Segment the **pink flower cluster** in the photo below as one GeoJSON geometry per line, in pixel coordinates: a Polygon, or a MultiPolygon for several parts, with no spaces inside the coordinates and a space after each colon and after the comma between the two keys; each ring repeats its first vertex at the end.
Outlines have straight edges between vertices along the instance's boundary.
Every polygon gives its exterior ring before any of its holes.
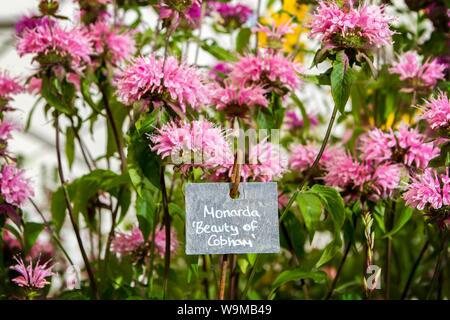
{"type": "Polygon", "coordinates": [[[45,25],[54,26],[55,24],[55,20],[53,20],[46,16],[42,17],[32,16],[23,16],[23,17],[19,19],[15,26],[16,35],[19,37],[25,32],[23,31],[32,30],[40,26],[45,25]]]}
{"type": "Polygon", "coordinates": [[[268,102],[265,96],[266,90],[258,86],[236,87],[234,85],[226,84],[224,88],[218,87],[215,91],[212,98],[212,102],[216,107],[218,111],[223,110],[228,114],[234,116],[242,116],[247,112],[249,108],[253,108],[259,106],[267,108],[268,102]]]}
{"type": "Polygon", "coordinates": [[[394,74],[398,74],[401,81],[407,81],[407,89],[422,89],[420,88],[430,89],[434,87],[438,81],[444,79],[447,66],[443,64],[439,63],[437,59],[427,60],[423,63],[421,63],[421,58],[415,51],[410,51],[401,56],[398,61],[393,64],[389,71],[394,74]]]}
{"type": "Polygon", "coordinates": [[[177,111],[186,112],[186,107],[189,106],[198,111],[202,105],[209,103],[209,100],[211,88],[204,81],[198,70],[185,64],[179,64],[175,57],[167,57],[166,62],[162,59],[158,59],[151,54],[150,56],[137,58],[122,74],[117,84],[119,97],[127,104],[131,104],[140,100],[151,99],[167,103],[172,108],[177,111]]]}
{"type": "Polygon", "coordinates": [[[190,123],[186,122],[182,123],[170,122],[162,126],[155,135],[150,138],[153,145],[151,149],[164,159],[170,156],[173,163],[182,165],[182,168],[186,169],[192,166],[201,166],[207,168],[214,168],[214,167],[233,163],[233,156],[224,131],[208,121],[197,120],[190,123]]]}
{"type": "Polygon", "coordinates": [[[19,273],[21,275],[11,280],[19,286],[35,290],[43,288],[50,283],[46,278],[53,276],[54,274],[51,270],[53,267],[53,265],[49,265],[50,260],[41,265],[39,259],[34,266],[31,260],[27,266],[21,258],[15,257],[17,264],[10,267],[10,269],[19,273]]]}
{"type": "Polygon", "coordinates": [[[218,63],[217,63],[210,69],[209,74],[210,78],[214,80],[214,81],[218,83],[223,84],[224,80],[229,74],[232,70],[233,69],[231,64],[226,62],[220,62],[218,63]]]}
{"type": "Polygon", "coordinates": [[[358,49],[368,49],[391,44],[392,40],[393,31],[390,30],[389,25],[391,19],[384,14],[384,7],[373,5],[362,5],[357,8],[353,8],[353,1],[348,1],[342,8],[332,1],[321,1],[316,11],[313,16],[311,26],[311,36],[318,36],[323,43],[336,47],[352,47],[358,49]]]}
{"type": "Polygon", "coordinates": [[[427,101],[423,107],[423,113],[422,117],[426,120],[432,129],[443,128],[448,128],[450,125],[450,101],[446,93],[440,92],[436,98],[432,98],[427,101]]]}
{"type": "MultiPolygon", "coordinates": [[[[301,114],[296,110],[287,110],[285,113],[285,117],[284,124],[288,130],[293,130],[304,127],[304,121],[301,114]]],[[[311,114],[307,115],[310,122],[310,126],[313,127],[318,125],[319,121],[315,115],[311,114]]]]}
{"type": "Polygon", "coordinates": [[[107,53],[113,64],[118,64],[130,58],[135,53],[135,42],[130,32],[120,32],[119,27],[115,26],[112,26],[104,19],[93,24],[89,25],[89,35],[91,39],[95,53],[101,55],[107,53]]]}
{"type": "Polygon", "coordinates": [[[250,145],[249,150],[248,163],[242,166],[242,177],[244,181],[251,179],[254,181],[259,181],[266,182],[281,178],[288,168],[288,157],[279,145],[275,145],[264,140],[256,145],[250,145]]]}
{"type": "Polygon", "coordinates": [[[21,206],[27,199],[34,195],[33,190],[28,179],[24,177],[24,172],[18,168],[14,165],[5,164],[2,169],[0,173],[0,191],[2,196],[7,203],[17,206],[21,206]]]}
{"type": "Polygon", "coordinates": [[[241,58],[233,67],[230,77],[233,84],[240,87],[252,85],[258,85],[268,90],[272,90],[281,95],[287,94],[285,92],[296,90],[299,86],[301,82],[298,73],[301,73],[303,70],[300,65],[287,58],[281,53],[277,53],[270,51],[264,51],[255,56],[248,55],[241,58]]]}
{"type": "Polygon", "coordinates": [[[54,63],[52,54],[59,58],[68,59],[73,69],[77,70],[81,67],[83,63],[90,63],[90,56],[92,53],[92,49],[89,37],[86,31],[79,28],[63,29],[60,25],[56,24],[43,23],[38,25],[32,29],[25,29],[20,36],[17,46],[17,50],[20,55],[33,54],[37,55],[36,59],[42,63],[47,64],[54,63]]]}
{"type": "Polygon", "coordinates": [[[444,205],[450,205],[450,178],[447,169],[446,173],[438,174],[435,169],[427,168],[422,175],[413,178],[413,182],[409,185],[407,191],[403,194],[403,198],[408,206],[410,206],[422,210],[427,206],[433,209],[439,209],[444,205]]]}
{"type": "Polygon", "coordinates": [[[8,101],[11,97],[13,95],[21,93],[23,91],[23,87],[16,78],[12,77],[7,74],[7,72],[0,72],[0,98],[7,99],[8,101]]]}
{"type": "Polygon", "coordinates": [[[337,187],[345,191],[350,191],[350,197],[354,196],[353,192],[366,192],[369,196],[369,198],[376,201],[380,198],[384,198],[391,197],[394,191],[399,187],[402,175],[402,166],[398,164],[386,162],[376,165],[374,163],[360,162],[353,158],[348,153],[338,152],[334,156],[330,156],[330,160],[325,162],[325,173],[324,180],[327,185],[337,187]]]}
{"type": "Polygon", "coordinates": [[[209,4],[212,8],[214,10],[219,14],[221,19],[220,23],[227,28],[233,28],[231,29],[237,28],[246,23],[253,13],[252,9],[245,5],[239,3],[235,4],[222,2],[213,2],[209,4]]]}
{"type": "MultiPolygon", "coordinates": [[[[29,254],[24,258],[27,260],[37,259],[39,258],[50,259],[54,254],[54,248],[52,244],[48,239],[44,239],[44,238],[40,236],[35,242],[29,251],[29,254]]],[[[12,253],[18,252],[23,250],[22,244],[16,237],[16,236],[5,228],[3,230],[2,240],[5,248],[8,248],[12,253]]],[[[41,235],[45,235],[42,232],[41,235]]]]}
{"type": "MultiPolygon", "coordinates": [[[[310,143],[306,145],[296,145],[292,147],[290,151],[289,164],[291,170],[301,172],[305,171],[311,167],[320,149],[315,145],[310,143]]],[[[322,156],[321,160],[324,158],[322,156]]]]}
{"type": "MultiPolygon", "coordinates": [[[[11,139],[12,135],[11,134],[13,131],[18,129],[18,126],[14,123],[7,121],[3,120],[0,120],[0,145],[3,141],[3,143],[10,139],[11,139]]],[[[0,147],[1,149],[1,145],[0,147]]]]}
{"type": "Polygon", "coordinates": [[[289,20],[288,22],[278,24],[278,25],[274,22],[269,26],[263,25],[259,23],[257,24],[257,28],[254,29],[254,32],[260,32],[266,34],[267,38],[271,41],[281,41],[283,37],[287,34],[291,34],[294,33],[294,29],[298,26],[296,24],[292,24],[289,20]]]}
{"type": "Polygon", "coordinates": [[[180,24],[189,28],[196,28],[200,25],[201,15],[202,0],[184,1],[175,1],[167,0],[165,1],[160,1],[160,3],[155,6],[159,12],[159,17],[169,23],[171,32],[175,30],[180,24]]]}
{"type": "MultiPolygon", "coordinates": [[[[162,257],[164,257],[166,250],[166,235],[165,228],[160,228],[156,231],[154,243],[155,247],[155,252],[161,256],[162,257]]],[[[171,229],[170,240],[170,252],[174,254],[177,250],[179,246],[179,242],[178,242],[176,233],[174,229],[171,229]]]]}
{"type": "MultiPolygon", "coordinates": [[[[131,231],[127,233],[121,232],[116,233],[115,237],[111,244],[111,250],[116,253],[123,255],[131,254],[141,247],[145,244],[145,240],[141,231],[138,227],[134,227],[131,231]]],[[[162,257],[163,257],[165,253],[166,237],[165,232],[165,228],[158,228],[155,234],[154,242],[155,252],[162,257]]],[[[175,253],[179,246],[179,244],[175,230],[171,228],[171,232],[170,249],[171,253],[175,253]]],[[[152,238],[150,235],[150,239],[152,238]]]]}
{"type": "Polygon", "coordinates": [[[143,237],[142,233],[138,227],[134,227],[129,233],[121,232],[116,232],[115,236],[111,243],[111,250],[116,253],[121,254],[127,254],[131,253],[135,251],[145,243],[144,237],[143,237]]]}
{"type": "Polygon", "coordinates": [[[361,138],[359,148],[361,152],[361,159],[367,161],[373,161],[376,163],[380,163],[384,161],[390,161],[399,162],[409,166],[413,166],[423,169],[427,167],[429,162],[434,158],[439,155],[440,152],[433,142],[425,142],[425,136],[419,133],[417,129],[411,128],[403,125],[395,132],[386,133],[377,128],[370,131],[361,138]]]}

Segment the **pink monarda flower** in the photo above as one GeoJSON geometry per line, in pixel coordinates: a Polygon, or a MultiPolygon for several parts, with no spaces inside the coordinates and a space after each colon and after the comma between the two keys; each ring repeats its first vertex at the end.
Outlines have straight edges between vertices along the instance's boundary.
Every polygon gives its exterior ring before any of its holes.
{"type": "Polygon", "coordinates": [[[353,8],[353,1],[349,1],[343,7],[339,7],[335,2],[329,1],[321,1],[312,19],[310,36],[318,36],[321,41],[327,46],[342,48],[369,49],[391,44],[393,32],[389,28],[390,17],[385,16],[383,6],[371,5],[362,5],[357,8],[353,8]]]}
{"type": "Polygon", "coordinates": [[[362,191],[365,183],[371,180],[370,168],[366,165],[360,163],[347,153],[339,152],[328,161],[325,164],[324,168],[326,173],[323,179],[326,185],[337,187],[343,190],[349,188],[355,189],[362,191]]]}
{"type": "Polygon", "coordinates": [[[233,68],[231,64],[226,62],[219,62],[214,65],[209,72],[209,74],[210,78],[217,82],[221,84],[223,84],[225,79],[229,74],[232,70],[233,68]]]}
{"type": "Polygon", "coordinates": [[[439,155],[439,148],[436,147],[434,142],[425,142],[426,137],[419,133],[417,129],[407,127],[406,125],[401,125],[398,131],[394,132],[386,133],[377,128],[370,131],[361,137],[359,148],[361,152],[361,159],[365,161],[373,161],[377,164],[387,160],[400,162],[408,166],[413,166],[423,169],[427,167],[429,162],[434,158],[439,155]]]}
{"type": "Polygon", "coordinates": [[[226,164],[233,163],[233,156],[224,131],[208,121],[197,120],[190,123],[186,122],[182,123],[170,122],[157,129],[158,133],[154,135],[150,138],[153,145],[151,149],[164,159],[170,156],[171,160],[174,164],[181,164],[186,169],[193,165],[208,167],[213,167],[226,164]]]}
{"type": "Polygon", "coordinates": [[[305,171],[311,167],[320,149],[316,145],[310,144],[306,145],[297,145],[291,148],[289,160],[289,165],[291,170],[301,172],[305,171]]]}
{"type": "Polygon", "coordinates": [[[41,265],[39,259],[36,263],[34,267],[32,261],[29,262],[29,265],[25,265],[24,261],[16,256],[14,259],[16,260],[17,264],[10,267],[11,270],[17,271],[21,275],[11,280],[16,284],[21,287],[34,290],[41,289],[50,283],[46,278],[53,276],[54,274],[51,270],[53,267],[53,265],[49,265],[50,260],[41,265]]]}
{"type": "Polygon", "coordinates": [[[172,32],[181,24],[190,28],[194,28],[198,26],[200,22],[201,12],[202,0],[190,0],[186,1],[168,0],[164,0],[159,3],[155,5],[159,13],[160,19],[164,20],[169,27],[169,31],[172,32]]]}
{"type": "Polygon", "coordinates": [[[434,142],[425,142],[426,137],[418,132],[418,129],[409,128],[405,125],[399,127],[399,129],[396,133],[396,138],[398,145],[405,153],[403,163],[408,166],[414,165],[418,168],[423,169],[427,167],[429,162],[434,158],[439,155],[440,151],[439,148],[436,147],[434,142]]]}
{"type": "Polygon", "coordinates": [[[119,97],[127,104],[131,104],[140,100],[163,101],[176,111],[186,112],[186,107],[189,106],[195,110],[199,110],[203,104],[209,103],[209,99],[211,88],[204,81],[198,70],[185,64],[179,64],[175,57],[168,57],[164,64],[163,59],[158,59],[151,55],[150,56],[137,58],[122,74],[119,79],[117,84],[119,97]]]}
{"type": "Polygon", "coordinates": [[[439,175],[433,168],[427,168],[422,175],[419,175],[413,178],[413,182],[408,186],[407,191],[403,194],[403,198],[408,206],[422,210],[428,206],[433,209],[440,209],[444,203],[444,205],[450,205],[450,179],[447,172],[439,175]]]}
{"type": "Polygon", "coordinates": [[[249,149],[248,164],[243,164],[242,169],[242,176],[244,181],[251,179],[254,181],[259,181],[266,182],[281,178],[288,168],[288,159],[286,153],[282,150],[280,145],[275,145],[264,140],[256,145],[250,145],[249,149]]]}
{"type": "Polygon", "coordinates": [[[239,3],[235,4],[222,2],[213,2],[209,4],[219,15],[220,19],[219,23],[223,26],[228,29],[235,29],[246,23],[251,16],[252,16],[253,12],[251,8],[245,5],[239,3]]]}
{"type": "Polygon", "coordinates": [[[4,247],[7,248],[13,252],[16,252],[22,250],[22,245],[21,243],[8,229],[4,228],[2,232],[2,239],[4,247]]]}
{"type": "Polygon", "coordinates": [[[0,120],[0,143],[3,142],[4,142],[12,138],[12,137],[11,133],[14,131],[19,129],[19,127],[14,123],[4,120],[0,120]]]}
{"type": "Polygon", "coordinates": [[[387,198],[392,196],[395,189],[399,187],[402,175],[402,165],[389,163],[384,163],[376,166],[372,176],[371,186],[372,190],[374,190],[376,194],[382,198],[387,198]]]}
{"type": "Polygon", "coordinates": [[[15,31],[17,36],[19,37],[27,30],[32,30],[40,26],[44,25],[48,25],[52,26],[56,24],[55,20],[50,19],[48,16],[23,16],[23,17],[19,19],[17,23],[15,25],[15,31]]]}
{"type": "Polygon", "coordinates": [[[42,64],[54,64],[60,62],[65,62],[66,58],[70,63],[73,69],[79,69],[83,63],[90,63],[90,56],[92,53],[91,43],[86,31],[79,28],[63,29],[59,24],[50,25],[47,23],[35,27],[34,29],[26,29],[19,38],[17,46],[17,50],[20,56],[28,54],[36,54],[35,59],[42,64]],[[55,61],[54,54],[64,61],[55,61]]]}
{"type": "MultiPolygon", "coordinates": [[[[166,256],[165,255],[166,249],[166,235],[165,228],[161,228],[156,232],[154,241],[155,251],[158,254],[162,257],[166,256]]],[[[170,252],[174,254],[177,250],[179,246],[179,244],[175,230],[172,227],[170,234],[170,252]]]]}
{"type": "Polygon", "coordinates": [[[2,169],[0,173],[0,188],[1,194],[5,201],[10,204],[20,207],[27,199],[34,195],[34,192],[30,184],[30,180],[24,177],[24,172],[18,168],[14,165],[5,164],[2,169]]]}
{"type": "Polygon", "coordinates": [[[89,25],[89,35],[92,41],[96,56],[97,55],[101,55],[106,53],[113,64],[118,64],[130,58],[135,52],[135,42],[131,33],[129,32],[125,32],[121,33],[118,26],[112,26],[103,19],[93,24],[89,25]]]}
{"type": "Polygon", "coordinates": [[[7,99],[11,99],[11,96],[17,94],[21,93],[23,91],[23,87],[15,77],[11,77],[6,71],[2,71],[4,72],[0,72],[0,98],[7,99]]]}
{"type": "Polygon", "coordinates": [[[423,107],[423,113],[422,117],[426,120],[432,129],[443,128],[448,128],[450,125],[450,101],[446,93],[440,91],[438,95],[435,99],[434,97],[427,101],[423,107]]]}
{"type": "Polygon", "coordinates": [[[216,110],[223,111],[232,116],[245,116],[249,109],[259,107],[267,107],[268,103],[267,99],[265,98],[266,90],[259,86],[237,87],[228,83],[224,88],[219,87],[215,91],[212,98],[212,103],[216,106],[216,110]]]}
{"type": "MultiPolygon", "coordinates": [[[[301,128],[303,128],[305,124],[302,116],[301,113],[296,110],[287,110],[285,113],[284,124],[288,130],[293,130],[301,128]]],[[[315,115],[308,114],[308,118],[310,122],[310,126],[313,127],[318,125],[319,121],[315,115]]]]}
{"type": "Polygon", "coordinates": [[[258,23],[256,28],[254,28],[253,32],[258,32],[266,34],[267,37],[269,41],[281,41],[283,37],[287,34],[292,34],[297,26],[296,24],[293,24],[289,21],[277,25],[273,20],[271,26],[261,25],[263,24],[258,23]]]}
{"type": "Polygon", "coordinates": [[[432,89],[437,84],[438,80],[444,79],[447,66],[439,63],[437,59],[427,59],[425,63],[421,63],[422,58],[414,51],[410,51],[401,56],[398,61],[393,64],[389,71],[394,74],[398,74],[401,80],[407,82],[406,86],[406,90],[421,89],[432,89]]]}
{"type": "Polygon", "coordinates": [[[302,72],[302,67],[298,64],[285,57],[282,53],[276,53],[268,51],[265,51],[255,56],[250,55],[242,57],[234,66],[233,70],[230,75],[232,82],[237,86],[259,85],[268,90],[272,90],[281,95],[283,95],[298,88],[301,82],[298,73],[302,72]]]}
{"type": "Polygon", "coordinates": [[[120,254],[127,254],[131,253],[135,251],[145,243],[143,235],[141,231],[138,227],[134,227],[129,233],[121,232],[116,232],[115,236],[111,243],[111,251],[120,254]]]}
{"type": "Polygon", "coordinates": [[[35,77],[33,77],[29,79],[27,88],[27,92],[31,94],[37,94],[41,91],[42,85],[42,79],[35,77]]]}
{"type": "Polygon", "coordinates": [[[361,152],[361,159],[365,161],[373,161],[379,163],[386,160],[390,160],[392,156],[392,142],[395,146],[395,136],[391,133],[386,133],[381,130],[375,127],[374,129],[361,136],[360,141],[359,149],[361,152]]]}

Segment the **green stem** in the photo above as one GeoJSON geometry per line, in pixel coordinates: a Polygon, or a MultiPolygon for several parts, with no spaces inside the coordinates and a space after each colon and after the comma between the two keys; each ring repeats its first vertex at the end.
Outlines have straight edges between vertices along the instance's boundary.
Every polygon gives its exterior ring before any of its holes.
{"type": "Polygon", "coordinates": [[[246,299],[247,297],[247,295],[252,283],[252,281],[256,273],[256,270],[261,258],[260,259],[261,255],[257,255],[254,263],[251,269],[250,274],[240,298],[242,300],[246,299]]]}
{"type": "Polygon", "coordinates": [[[337,105],[335,104],[327,129],[324,139],[323,139],[321,147],[315,159],[313,164],[308,171],[303,182],[301,186],[297,188],[292,197],[291,197],[280,218],[280,222],[282,222],[286,215],[286,214],[292,205],[300,191],[304,188],[312,172],[314,172],[317,167],[326,147],[331,134],[332,129],[334,124],[338,109],[337,105]]]}
{"type": "Polygon", "coordinates": [[[431,282],[426,298],[427,301],[431,298],[432,292],[441,269],[442,261],[444,257],[444,256],[447,252],[448,248],[447,249],[448,243],[448,236],[445,234],[443,234],[443,241],[441,246],[440,251],[436,264],[431,282]]]}
{"type": "Polygon", "coordinates": [[[55,140],[57,157],[58,171],[59,176],[61,185],[63,192],[64,198],[69,215],[69,216],[80,250],[88,275],[93,295],[96,298],[98,298],[98,294],[97,287],[94,274],[92,270],[91,266],[82,241],[78,224],[74,216],[70,199],[68,192],[66,188],[61,156],[60,141],[59,115],[57,112],[55,119],[55,140]]]}
{"type": "Polygon", "coordinates": [[[351,238],[348,242],[344,252],[344,254],[339,264],[337,271],[330,288],[325,298],[327,300],[329,300],[332,296],[338,281],[342,272],[343,267],[350,251],[353,242],[351,238]]]}
{"type": "MultiPolygon", "coordinates": [[[[386,255],[384,272],[385,288],[385,294],[384,298],[388,301],[390,297],[391,277],[392,243],[391,237],[387,237],[386,242],[386,250],[385,255],[386,255]]],[[[393,227],[395,207],[395,201],[387,208],[386,215],[387,222],[386,230],[387,232],[391,231],[392,227],[393,227]]]]}
{"type": "Polygon", "coordinates": [[[165,246],[164,263],[163,286],[163,299],[167,298],[166,297],[167,291],[168,279],[170,268],[170,260],[171,254],[170,250],[171,246],[171,219],[168,207],[168,202],[166,186],[165,181],[165,167],[161,165],[160,179],[162,195],[162,200],[164,216],[163,221],[164,221],[165,235],[165,246]]]}
{"type": "Polygon", "coordinates": [[[29,199],[32,205],[38,213],[43,221],[46,227],[51,231],[52,237],[56,244],[61,250],[68,261],[71,265],[75,265],[74,264],[72,260],[63,246],[59,239],[55,234],[55,232],[52,228],[51,224],[48,222],[40,209],[34,201],[31,198],[29,199]]]}
{"type": "Polygon", "coordinates": [[[402,300],[406,299],[411,285],[416,271],[430,243],[429,240],[427,240],[421,250],[420,253],[415,262],[408,277],[408,279],[402,294],[401,299],[402,300]]]}

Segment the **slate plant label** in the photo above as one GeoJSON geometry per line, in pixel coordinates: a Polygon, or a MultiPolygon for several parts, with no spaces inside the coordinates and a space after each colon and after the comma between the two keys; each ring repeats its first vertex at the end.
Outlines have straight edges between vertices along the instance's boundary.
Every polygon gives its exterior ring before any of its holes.
{"type": "Polygon", "coordinates": [[[229,196],[231,184],[227,183],[188,183],[185,188],[186,214],[186,254],[190,255],[205,254],[274,253],[280,252],[278,216],[278,199],[277,186],[276,182],[256,183],[239,183],[239,197],[234,199],[229,196]]]}

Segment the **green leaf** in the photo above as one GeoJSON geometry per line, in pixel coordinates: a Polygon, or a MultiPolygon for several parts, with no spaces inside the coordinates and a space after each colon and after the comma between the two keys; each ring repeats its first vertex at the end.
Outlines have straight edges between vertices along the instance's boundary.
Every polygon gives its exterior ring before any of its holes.
{"type": "Polygon", "coordinates": [[[182,219],[184,219],[185,215],[185,213],[183,209],[181,208],[176,204],[172,202],[168,204],[169,212],[171,216],[173,216],[177,215],[182,219]]]}
{"type": "Polygon", "coordinates": [[[302,192],[297,195],[296,201],[300,209],[304,221],[307,229],[310,235],[310,238],[312,238],[317,227],[320,221],[320,218],[323,210],[321,198],[317,195],[313,193],[306,192],[302,192]]]}
{"type": "Polygon", "coordinates": [[[61,187],[54,192],[53,193],[51,199],[51,206],[52,222],[55,227],[57,232],[59,232],[63,226],[66,214],[66,205],[64,197],[63,189],[61,187]]]}
{"type": "Polygon", "coordinates": [[[355,74],[349,64],[349,60],[347,56],[344,51],[339,51],[336,56],[336,59],[333,64],[333,68],[331,74],[331,89],[334,102],[338,108],[341,113],[344,113],[345,106],[348,100],[351,91],[351,87],[355,77],[355,74]]]}
{"type": "Polygon", "coordinates": [[[345,215],[346,217],[344,202],[341,196],[337,190],[331,187],[315,184],[309,191],[314,193],[318,195],[322,200],[322,202],[333,221],[334,229],[334,238],[331,243],[329,243],[323,252],[316,265],[317,268],[321,266],[331,260],[337,253],[340,249],[342,245],[341,234],[341,230],[345,221],[345,215]]]}
{"type": "Polygon", "coordinates": [[[201,46],[201,48],[209,53],[216,58],[222,61],[231,61],[229,62],[237,61],[237,58],[228,50],[221,47],[214,41],[210,44],[209,45],[206,41],[202,41],[201,46]]]}
{"type": "Polygon", "coordinates": [[[402,229],[405,224],[411,219],[414,209],[409,207],[407,207],[402,210],[401,214],[396,221],[394,226],[392,230],[384,235],[383,238],[390,237],[391,237],[402,229]]]}
{"type": "Polygon", "coordinates": [[[295,269],[291,270],[288,270],[281,273],[275,280],[272,285],[272,290],[269,296],[269,299],[273,299],[276,290],[281,286],[289,282],[294,281],[298,281],[302,279],[309,279],[316,283],[323,283],[327,281],[327,276],[325,272],[321,271],[307,271],[300,269],[295,269]]]}
{"type": "Polygon", "coordinates": [[[65,151],[69,166],[71,169],[75,158],[75,133],[73,128],[71,127],[67,127],[66,132],[66,138],[65,151]]]}
{"type": "MultiPolygon", "coordinates": [[[[61,94],[58,91],[57,84],[53,81],[47,77],[43,77],[42,80],[41,94],[50,106],[54,108],[60,112],[69,115],[74,115],[75,111],[70,104],[67,103],[67,99],[74,97],[63,98],[61,94]]],[[[69,90],[67,89],[64,91],[69,92],[69,90]]]]}
{"type": "Polygon", "coordinates": [[[136,214],[141,232],[143,233],[144,239],[148,238],[153,228],[155,215],[155,211],[157,208],[154,200],[149,190],[144,190],[141,197],[138,194],[136,201],[136,214]]]}
{"type": "Polygon", "coordinates": [[[44,227],[44,224],[40,223],[32,222],[26,222],[24,225],[24,231],[25,251],[29,251],[34,244],[37,238],[42,231],[44,227]]]}
{"type": "Polygon", "coordinates": [[[304,105],[302,102],[294,92],[291,96],[291,97],[294,102],[299,108],[301,112],[303,120],[305,131],[308,131],[310,127],[310,120],[307,113],[304,105]]]}
{"type": "Polygon", "coordinates": [[[332,259],[333,259],[336,254],[340,251],[342,243],[342,242],[339,235],[338,238],[336,238],[326,246],[320,258],[317,262],[315,266],[317,268],[318,268],[330,261],[332,259]]]}
{"type": "Polygon", "coordinates": [[[136,133],[131,134],[128,149],[127,161],[128,165],[128,170],[132,182],[138,193],[141,193],[146,183],[152,184],[154,188],[160,189],[160,173],[161,167],[160,158],[155,153],[151,151],[148,144],[149,142],[136,133]]]}
{"type": "Polygon", "coordinates": [[[336,232],[340,231],[344,223],[345,219],[345,207],[343,199],[339,192],[334,188],[316,184],[309,190],[315,193],[321,198],[324,205],[326,209],[330,214],[334,222],[336,232]]]}
{"type": "Polygon", "coordinates": [[[248,46],[251,34],[251,32],[250,28],[242,28],[239,32],[236,39],[236,51],[242,54],[248,46]]]}
{"type": "Polygon", "coordinates": [[[80,81],[80,89],[84,100],[95,112],[100,113],[101,113],[101,111],[99,107],[94,101],[92,98],[90,90],[91,82],[88,78],[83,77],[80,81]]]}

